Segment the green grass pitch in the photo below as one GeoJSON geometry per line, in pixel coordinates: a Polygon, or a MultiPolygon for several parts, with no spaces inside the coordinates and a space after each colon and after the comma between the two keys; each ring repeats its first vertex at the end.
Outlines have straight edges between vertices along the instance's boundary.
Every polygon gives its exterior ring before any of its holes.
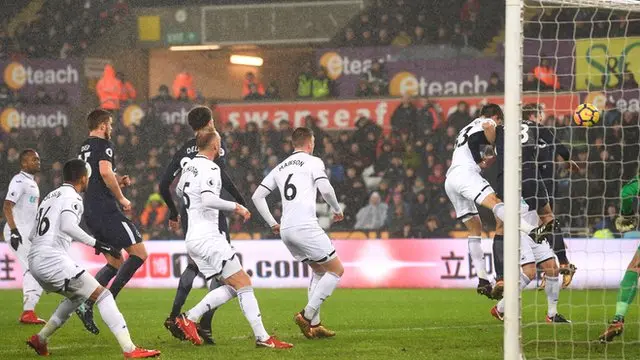
{"type": "MultiPolygon", "coordinates": [[[[172,338],[162,325],[172,302],[174,290],[125,289],[117,300],[129,326],[134,342],[141,346],[158,349],[163,352],[161,359],[350,359],[502,359],[502,324],[490,316],[489,311],[494,302],[475,294],[474,290],[442,290],[438,289],[408,290],[379,289],[371,290],[338,289],[323,307],[323,324],[337,332],[335,339],[306,340],[291,319],[306,302],[306,289],[287,290],[257,289],[256,293],[267,330],[296,345],[292,350],[255,349],[249,327],[242,315],[236,300],[224,305],[214,317],[214,334],[218,345],[197,347],[172,338]]],[[[575,322],[571,325],[552,325],[544,323],[546,297],[543,291],[526,291],[523,295],[523,343],[527,359],[640,359],[640,326],[637,320],[637,309],[631,309],[623,338],[609,345],[602,345],[595,341],[614,311],[615,291],[592,290],[586,291],[562,291],[559,311],[575,322]]],[[[75,315],[50,341],[51,359],[122,359],[119,346],[96,312],[101,332],[98,337],[86,332],[75,315]]],[[[17,291],[0,291],[1,300],[0,359],[34,359],[38,356],[25,345],[25,340],[40,327],[21,325],[16,320],[21,309],[21,293],[17,291]]],[[[61,298],[58,294],[43,295],[37,310],[42,317],[48,317],[61,298]]],[[[199,289],[193,291],[187,303],[188,308],[203,297],[206,291],[199,289]]]]}

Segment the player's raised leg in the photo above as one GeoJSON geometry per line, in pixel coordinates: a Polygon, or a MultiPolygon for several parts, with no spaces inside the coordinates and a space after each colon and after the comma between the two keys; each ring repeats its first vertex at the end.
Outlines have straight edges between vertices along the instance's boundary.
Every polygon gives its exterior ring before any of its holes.
{"type": "Polygon", "coordinates": [[[617,296],[616,308],[614,317],[611,323],[601,336],[599,338],[601,342],[609,342],[623,333],[625,317],[629,309],[629,305],[633,303],[637,293],[638,282],[638,278],[640,271],[640,247],[636,252],[633,258],[629,264],[625,273],[621,281],[617,296]]]}

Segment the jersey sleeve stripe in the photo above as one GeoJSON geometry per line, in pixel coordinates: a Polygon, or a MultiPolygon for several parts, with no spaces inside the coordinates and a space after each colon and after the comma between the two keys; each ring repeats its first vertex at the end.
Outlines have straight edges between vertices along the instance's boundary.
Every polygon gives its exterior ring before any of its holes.
{"type": "Polygon", "coordinates": [[[319,177],[315,179],[314,178],[314,182],[319,180],[322,179],[327,179],[328,181],[328,177],[324,176],[320,176],[322,177],[319,177]]]}
{"type": "Polygon", "coordinates": [[[268,187],[262,184],[262,183],[258,185],[261,186],[265,188],[271,192],[274,190],[272,190],[268,187]]]}
{"type": "Polygon", "coordinates": [[[474,199],[474,204],[480,195],[481,196],[484,191],[485,190],[491,186],[492,185],[487,185],[482,188],[482,189],[477,195],[474,199]]]}

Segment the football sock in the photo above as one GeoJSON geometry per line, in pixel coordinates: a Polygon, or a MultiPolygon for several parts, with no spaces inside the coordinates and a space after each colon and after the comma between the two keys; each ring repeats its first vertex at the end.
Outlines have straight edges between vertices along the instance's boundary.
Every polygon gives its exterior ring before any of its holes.
{"type": "Polygon", "coordinates": [[[210,310],[218,307],[224,304],[236,296],[237,296],[237,293],[231,286],[225,285],[217,288],[209,292],[199,303],[186,313],[188,319],[195,322],[202,317],[204,313],[210,310]]]}
{"type": "Polygon", "coordinates": [[[41,296],[43,290],[39,283],[37,282],[29,271],[26,271],[23,277],[23,311],[33,311],[41,296]]]}
{"type": "Polygon", "coordinates": [[[270,337],[263,325],[259,306],[252,287],[247,286],[237,290],[237,295],[242,312],[249,323],[254,333],[256,339],[260,341],[267,341],[270,337]]]}
{"type": "Polygon", "coordinates": [[[331,295],[337,286],[340,280],[340,276],[334,273],[330,272],[326,272],[320,279],[317,284],[315,289],[308,303],[304,309],[304,316],[307,320],[311,320],[316,314],[320,309],[321,304],[331,295]]]}
{"type": "Polygon", "coordinates": [[[557,306],[559,297],[560,287],[561,285],[559,280],[559,276],[552,277],[550,276],[546,276],[546,280],[545,291],[547,296],[548,306],[548,310],[547,314],[550,318],[557,314],[557,306]]]}
{"type": "Polygon", "coordinates": [[[173,318],[177,317],[181,312],[181,310],[192,288],[194,279],[196,278],[198,271],[197,267],[193,264],[189,264],[186,268],[181,275],[174,299],[173,306],[169,317],[173,318]]]}
{"type": "Polygon", "coordinates": [[[113,277],[117,275],[118,269],[117,269],[108,263],[104,266],[96,273],[95,278],[98,282],[98,283],[104,287],[106,287],[113,277]]]}
{"type": "Polygon", "coordinates": [[[554,218],[553,237],[553,249],[555,253],[558,258],[560,264],[570,264],[566,254],[566,247],[562,231],[558,220],[554,218]]]}
{"type": "Polygon", "coordinates": [[[477,274],[480,279],[488,280],[488,276],[485,262],[484,257],[484,253],[481,246],[481,237],[469,236],[468,239],[468,244],[469,252],[472,262],[473,267],[476,269],[477,274]]]}
{"type": "Polygon", "coordinates": [[[124,352],[131,352],[136,348],[131,339],[125,320],[123,316],[117,307],[113,296],[109,290],[104,290],[98,297],[96,304],[103,320],[107,325],[116,338],[124,352]]]}
{"type": "Polygon", "coordinates": [[[66,299],[61,302],[45,325],[38,334],[40,340],[46,343],[48,338],[68,320],[74,311],[77,307],[82,301],[73,301],[69,299],[66,299]]]}
{"type": "MultiPolygon", "coordinates": [[[[212,320],[217,308],[213,308],[204,313],[199,322],[201,328],[205,330],[211,330],[212,320]]],[[[213,280],[212,280],[209,287],[211,291],[214,290],[219,287],[223,285],[218,282],[219,281],[213,280]]]]}
{"type": "Polygon", "coordinates": [[[615,315],[615,320],[623,320],[628,310],[629,305],[633,302],[637,291],[638,277],[638,273],[633,271],[627,270],[624,275],[619,288],[617,299],[615,315]]]}
{"type": "MultiPolygon", "coordinates": [[[[319,273],[313,272],[308,288],[308,300],[310,301],[313,293],[315,290],[319,281],[325,273],[319,273]]],[[[319,308],[315,315],[311,321],[311,326],[315,326],[321,323],[320,316],[320,310],[319,308]]]]}
{"type": "MultiPolygon", "coordinates": [[[[536,225],[530,224],[526,219],[524,214],[522,215],[521,216],[520,227],[520,231],[528,234],[529,233],[538,226],[536,225]]],[[[504,222],[505,209],[504,208],[504,203],[498,203],[492,208],[493,212],[496,217],[504,222]]]]}
{"type": "MultiPolygon", "coordinates": [[[[521,291],[532,281],[525,274],[521,272],[520,275],[520,279],[519,286],[521,291]]],[[[497,307],[497,308],[500,313],[504,313],[505,303],[504,297],[503,299],[502,299],[498,302],[497,307]]]]}
{"type": "Polygon", "coordinates": [[[500,235],[496,234],[493,240],[493,253],[495,273],[497,279],[503,279],[504,273],[504,261],[503,256],[504,256],[503,252],[504,246],[504,235],[500,235]]]}
{"type": "Polygon", "coordinates": [[[115,298],[133,276],[138,269],[144,264],[144,260],[139,257],[135,255],[131,255],[121,266],[116,275],[110,288],[109,289],[115,298]]]}

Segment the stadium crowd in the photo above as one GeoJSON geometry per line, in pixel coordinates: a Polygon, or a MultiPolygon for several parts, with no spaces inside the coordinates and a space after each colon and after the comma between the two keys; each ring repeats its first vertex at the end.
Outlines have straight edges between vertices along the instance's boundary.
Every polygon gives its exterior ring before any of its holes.
{"type": "MultiPolygon", "coordinates": [[[[394,112],[391,121],[393,131],[385,131],[367,118],[358,118],[355,131],[327,132],[317,127],[313,116],[305,119],[316,135],[316,155],[324,160],[329,178],[345,208],[344,223],[330,224],[328,217],[320,222],[333,230],[371,230],[388,231],[391,238],[446,237],[451,231],[462,230],[444,191],[444,182],[458,131],[476,117],[465,102],[460,103],[457,110],[446,117],[436,102],[424,99],[417,101],[407,97],[394,112]]],[[[609,103],[599,126],[590,129],[573,126],[569,116],[547,117],[546,124],[555,126],[556,136],[564,143],[571,144],[573,157],[582,167],[579,174],[570,174],[563,166],[556,166],[552,190],[556,212],[564,227],[580,232],[605,229],[615,232],[608,216],[603,217],[603,210],[617,214],[618,193],[622,182],[633,177],[637,173],[640,131],[637,112],[621,112],[609,103]]],[[[179,123],[167,130],[151,112],[139,127],[118,125],[112,139],[116,148],[116,166],[119,174],[130,174],[133,185],[126,191],[134,209],[130,215],[148,239],[168,239],[177,237],[166,229],[167,210],[158,193],[158,182],[164,168],[179,146],[193,134],[179,123]]],[[[291,153],[290,135],[293,130],[290,123],[284,120],[277,123],[266,121],[262,124],[249,123],[244,130],[229,124],[218,124],[226,149],[226,169],[247,199],[270,170],[291,153]]],[[[50,130],[31,130],[0,135],[0,168],[7,169],[0,174],[0,188],[6,189],[11,176],[19,170],[18,157],[21,148],[32,147],[38,149],[43,159],[43,171],[38,177],[42,194],[61,184],[61,165],[65,159],[76,156],[71,140],[62,127],[50,130]]],[[[267,232],[266,225],[256,217],[244,224],[232,215],[230,222],[231,232],[267,232]]],[[[277,219],[280,214],[278,198],[273,194],[268,200],[277,219]]],[[[326,209],[319,205],[318,211],[321,216],[326,209]]],[[[492,230],[492,224],[488,221],[486,230],[492,230]]],[[[492,170],[486,175],[491,179],[492,170]]]]}

